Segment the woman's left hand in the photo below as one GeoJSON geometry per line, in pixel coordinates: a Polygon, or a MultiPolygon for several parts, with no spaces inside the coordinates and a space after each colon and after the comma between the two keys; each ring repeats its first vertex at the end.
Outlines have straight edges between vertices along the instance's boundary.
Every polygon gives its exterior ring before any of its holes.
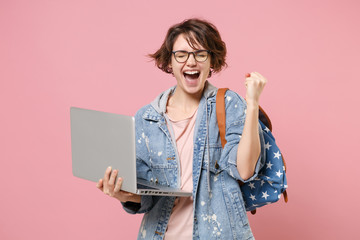
{"type": "Polygon", "coordinates": [[[246,98],[247,104],[249,104],[258,105],[259,103],[260,96],[267,82],[267,79],[263,77],[260,73],[256,72],[246,73],[245,87],[246,85],[246,98]]]}

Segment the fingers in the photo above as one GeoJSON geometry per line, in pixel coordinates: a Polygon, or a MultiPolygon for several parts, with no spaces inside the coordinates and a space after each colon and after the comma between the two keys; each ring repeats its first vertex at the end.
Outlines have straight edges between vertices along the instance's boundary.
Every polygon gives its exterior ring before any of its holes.
{"type": "Polygon", "coordinates": [[[108,183],[109,183],[110,176],[112,168],[110,165],[106,170],[104,175],[103,182],[103,192],[108,195],[110,195],[110,191],[108,183]]]}
{"type": "Polygon", "coordinates": [[[246,78],[244,83],[247,89],[249,83],[252,81],[256,81],[255,75],[253,71],[252,73],[247,73],[245,74],[245,78],[246,78]]]}
{"type": "Polygon", "coordinates": [[[256,72],[253,72],[254,75],[260,79],[265,80],[266,80],[264,76],[263,77],[260,73],[256,72]]]}
{"type": "Polygon", "coordinates": [[[245,82],[245,86],[248,87],[248,85],[250,82],[260,86],[264,86],[267,82],[267,79],[263,77],[260,73],[256,72],[253,72],[245,74],[246,79],[245,82]]]}
{"type": "Polygon", "coordinates": [[[259,73],[257,72],[252,72],[250,73],[246,73],[245,76],[248,80],[248,78],[255,79],[259,80],[266,83],[267,81],[267,79],[259,73]]]}
{"type": "Polygon", "coordinates": [[[123,178],[119,177],[114,189],[114,193],[116,193],[120,191],[122,184],[122,179],[123,178]]]}
{"type": "Polygon", "coordinates": [[[118,172],[116,169],[114,170],[113,171],[111,166],[109,166],[106,170],[104,176],[104,178],[99,180],[98,184],[97,182],[97,187],[101,190],[107,195],[114,197],[114,195],[120,191],[122,184],[122,178],[119,178],[116,184],[115,186],[115,184],[116,178],[118,174],[118,172]]]}
{"type": "Polygon", "coordinates": [[[106,171],[104,177],[104,179],[100,179],[97,184],[96,186],[107,195],[115,198],[122,202],[130,201],[139,202],[139,204],[141,200],[140,196],[132,193],[126,192],[121,190],[123,179],[119,177],[115,185],[115,180],[117,176],[118,172],[117,170],[112,170],[114,171],[110,172],[109,169],[111,170],[110,166],[106,171]]]}
{"type": "Polygon", "coordinates": [[[102,191],[103,189],[103,179],[101,179],[97,182],[96,187],[102,191]]]}
{"type": "Polygon", "coordinates": [[[112,169],[112,168],[110,165],[106,170],[104,176],[104,183],[106,186],[109,180],[112,169]]]}
{"type": "Polygon", "coordinates": [[[108,182],[108,184],[109,188],[113,190],[114,186],[115,186],[115,182],[117,175],[117,170],[113,170],[111,173],[110,178],[108,182]]]}
{"type": "Polygon", "coordinates": [[[265,86],[267,82],[266,78],[263,77],[260,73],[256,72],[250,72],[252,73],[248,73],[244,76],[246,77],[245,84],[247,90],[246,93],[246,99],[247,103],[251,103],[255,104],[255,105],[259,103],[259,99],[263,89],[265,86]]]}

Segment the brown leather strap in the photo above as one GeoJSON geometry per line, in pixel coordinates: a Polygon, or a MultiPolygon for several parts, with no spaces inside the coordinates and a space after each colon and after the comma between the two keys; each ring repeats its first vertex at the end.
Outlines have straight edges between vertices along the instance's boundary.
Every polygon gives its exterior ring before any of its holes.
{"type": "Polygon", "coordinates": [[[287,203],[288,201],[288,197],[287,192],[288,191],[284,190],[283,194],[285,202],[287,203]]]}
{"type": "Polygon", "coordinates": [[[272,124],[270,119],[266,113],[260,105],[259,107],[259,118],[266,127],[268,127],[268,128],[272,133],[272,124]]]}
{"type": "Polygon", "coordinates": [[[284,168],[285,174],[287,169],[285,160],[282,154],[281,152],[281,155],[284,166],[284,168]]]}
{"type": "Polygon", "coordinates": [[[216,99],[216,113],[217,119],[220,135],[221,142],[223,149],[227,141],[225,140],[226,127],[226,122],[225,103],[225,94],[228,89],[229,88],[220,88],[219,90],[218,88],[216,99]]]}

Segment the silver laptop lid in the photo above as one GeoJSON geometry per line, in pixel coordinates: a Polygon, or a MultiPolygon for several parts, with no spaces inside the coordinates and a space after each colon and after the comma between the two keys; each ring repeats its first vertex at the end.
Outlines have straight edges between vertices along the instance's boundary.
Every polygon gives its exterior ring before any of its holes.
{"type": "Polygon", "coordinates": [[[96,182],[104,176],[105,171],[108,166],[119,170],[118,176],[123,177],[123,181],[122,190],[134,193],[136,192],[136,163],[135,126],[134,117],[85,109],[73,107],[70,107],[71,131],[72,167],[74,176],[96,182]]]}

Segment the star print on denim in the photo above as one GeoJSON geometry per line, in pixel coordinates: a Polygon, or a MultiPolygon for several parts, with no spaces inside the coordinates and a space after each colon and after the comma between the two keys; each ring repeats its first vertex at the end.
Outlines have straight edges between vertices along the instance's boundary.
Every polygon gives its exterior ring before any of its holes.
{"type": "Polygon", "coordinates": [[[280,159],[281,154],[280,153],[278,150],[276,153],[274,151],[274,158],[280,159]]]}
{"type": "Polygon", "coordinates": [[[263,131],[265,140],[264,148],[267,150],[267,160],[264,166],[260,171],[257,177],[242,186],[241,187],[245,202],[246,210],[251,211],[259,207],[278,201],[281,195],[281,193],[285,191],[287,187],[287,183],[285,173],[285,167],[283,163],[282,156],[279,149],[276,144],[271,132],[263,123],[259,121],[263,131]]]}
{"type": "Polygon", "coordinates": [[[265,147],[268,151],[272,145],[268,144],[270,143],[268,141],[265,145],[265,147]]]}

